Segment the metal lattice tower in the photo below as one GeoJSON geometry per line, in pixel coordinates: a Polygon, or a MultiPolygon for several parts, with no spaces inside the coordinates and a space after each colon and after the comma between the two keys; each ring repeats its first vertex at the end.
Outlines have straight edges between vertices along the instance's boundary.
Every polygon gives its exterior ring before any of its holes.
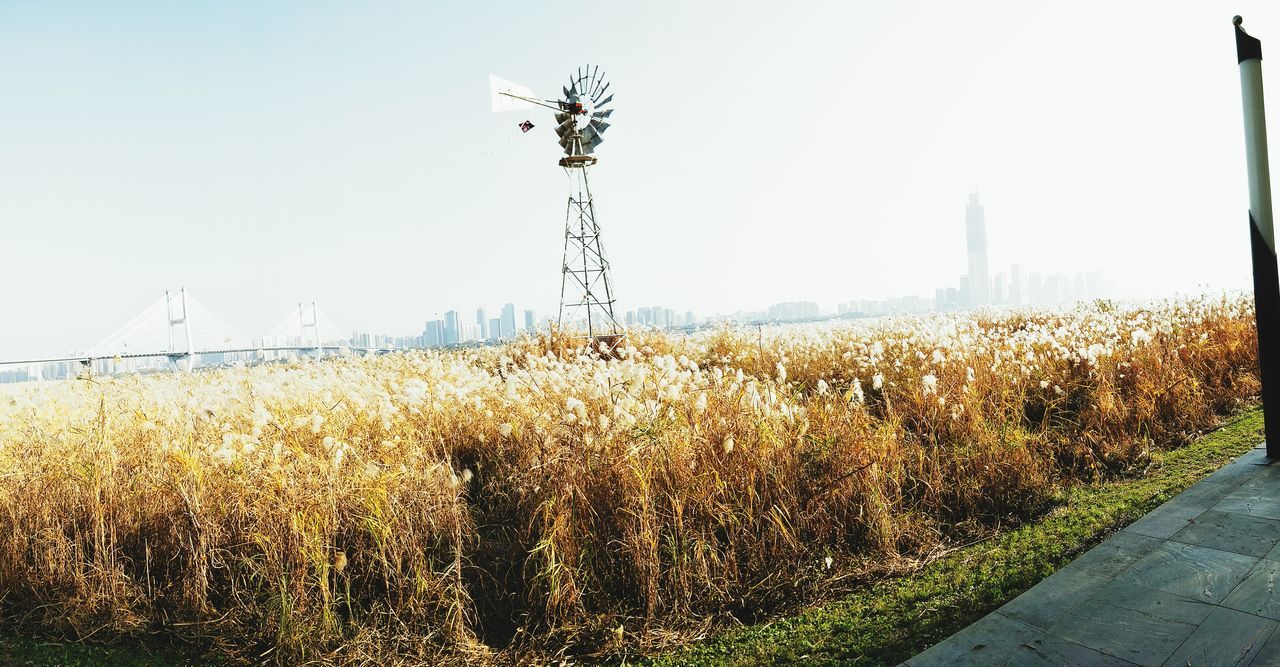
{"type": "Polygon", "coordinates": [[[608,338],[609,345],[623,332],[613,313],[614,301],[609,270],[610,266],[602,244],[588,177],[588,165],[565,167],[571,176],[571,188],[566,211],[565,234],[559,327],[586,319],[586,334],[594,340],[608,338]]]}

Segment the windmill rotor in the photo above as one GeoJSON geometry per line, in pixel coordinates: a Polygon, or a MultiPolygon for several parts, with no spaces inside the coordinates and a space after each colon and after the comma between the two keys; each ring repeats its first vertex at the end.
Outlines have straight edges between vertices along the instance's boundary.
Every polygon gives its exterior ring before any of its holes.
{"type": "Polygon", "coordinates": [[[613,94],[605,95],[610,85],[599,65],[578,67],[571,75],[568,84],[562,87],[563,97],[556,101],[560,111],[555,116],[558,141],[566,156],[560,160],[561,166],[569,167],[588,166],[595,163],[596,159],[593,155],[598,147],[604,140],[604,133],[612,124],[607,120],[612,114],[613,94]]]}

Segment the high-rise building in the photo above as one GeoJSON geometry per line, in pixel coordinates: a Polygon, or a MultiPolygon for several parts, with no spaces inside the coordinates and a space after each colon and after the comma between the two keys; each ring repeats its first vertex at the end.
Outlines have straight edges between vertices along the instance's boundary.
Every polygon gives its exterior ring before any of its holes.
{"type": "Polygon", "coordinates": [[[1014,305],[1024,305],[1026,298],[1024,291],[1023,280],[1023,267],[1019,264],[1011,265],[1010,272],[1009,301],[1014,305]]]}
{"type": "Polygon", "coordinates": [[[814,302],[789,302],[771,305],[766,316],[772,321],[795,321],[809,319],[816,319],[821,314],[818,304],[814,302]]]}
{"type": "Polygon", "coordinates": [[[515,336],[516,330],[515,307],[513,303],[508,303],[503,306],[501,313],[501,328],[500,337],[505,338],[515,336]]]}
{"type": "Polygon", "coordinates": [[[1044,293],[1044,283],[1042,274],[1039,272],[1031,272],[1028,278],[1027,303],[1032,304],[1042,304],[1046,301],[1044,293]]]}
{"type": "Polygon", "coordinates": [[[441,320],[431,320],[426,323],[423,334],[424,344],[427,347],[437,347],[444,344],[444,322],[441,320]]]}
{"type": "Polygon", "coordinates": [[[497,340],[501,337],[502,324],[500,318],[491,318],[488,325],[489,337],[487,340],[497,340]]]}
{"type": "Polygon", "coordinates": [[[1099,271],[1088,272],[1086,279],[1086,288],[1090,298],[1101,298],[1103,295],[1103,286],[1102,275],[1099,271]]]}
{"type": "Polygon", "coordinates": [[[536,332],[536,322],[535,311],[531,309],[526,309],[524,312],[524,327],[527,332],[532,333],[536,332]]]}
{"type": "Polygon", "coordinates": [[[445,318],[445,322],[444,341],[446,345],[456,344],[461,341],[460,334],[460,321],[459,312],[455,310],[446,311],[445,318]]]}
{"type": "Polygon", "coordinates": [[[988,265],[984,207],[979,202],[979,194],[971,191],[965,217],[968,256],[969,304],[975,306],[990,304],[990,278],[988,265]]]}
{"type": "Polygon", "coordinates": [[[1065,299],[1068,283],[1066,275],[1062,273],[1055,273],[1046,277],[1044,283],[1042,296],[1045,303],[1052,304],[1062,303],[1065,299]]]}
{"type": "Polygon", "coordinates": [[[477,309],[476,314],[476,323],[479,329],[479,336],[481,340],[486,340],[491,337],[488,328],[488,320],[485,308],[482,307],[477,309]]]}

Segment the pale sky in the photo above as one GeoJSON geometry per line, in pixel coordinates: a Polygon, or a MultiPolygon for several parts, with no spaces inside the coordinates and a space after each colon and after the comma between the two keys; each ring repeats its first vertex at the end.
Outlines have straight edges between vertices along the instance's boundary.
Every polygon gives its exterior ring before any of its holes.
{"type": "Polygon", "coordinates": [[[964,207],[970,184],[978,184],[986,209],[992,273],[1016,262],[1038,271],[1102,270],[1129,294],[1157,294],[1250,286],[1242,116],[1231,16],[1263,42],[1273,136],[1280,136],[1280,7],[1273,2],[870,3],[840,2],[452,3],[393,2],[45,3],[0,2],[0,318],[0,359],[55,354],[91,346],[169,290],[185,286],[207,307],[247,335],[265,333],[300,301],[317,301],[341,328],[406,335],[448,309],[498,308],[504,301],[552,315],[557,307],[567,184],[548,111],[490,113],[487,75],[498,74],[552,98],[571,70],[588,62],[608,70],[617,109],[591,178],[621,311],[654,304],[709,314],[802,299],[823,303],[906,294],[930,295],[965,272],[964,207]],[[514,129],[526,117],[538,127],[525,136],[514,129]]]}

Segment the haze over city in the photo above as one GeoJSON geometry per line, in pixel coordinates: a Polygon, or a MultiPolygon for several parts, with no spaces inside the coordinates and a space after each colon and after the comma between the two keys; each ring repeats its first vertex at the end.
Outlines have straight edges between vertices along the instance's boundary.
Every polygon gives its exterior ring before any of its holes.
{"type": "MultiPolygon", "coordinates": [[[[971,187],[982,192],[992,274],[1015,263],[1046,274],[1103,271],[1123,296],[1250,286],[1239,84],[1222,9],[1201,4],[1152,2],[1117,7],[1097,2],[1048,7],[989,2],[965,7],[903,2],[885,8],[741,3],[732,9],[676,4],[606,7],[582,14],[590,29],[569,40],[562,8],[518,3],[458,9],[404,3],[372,7],[325,3],[264,8],[248,2],[204,7],[10,3],[0,8],[0,83],[7,95],[0,109],[0,215],[6,221],[0,359],[54,353],[93,344],[162,294],[185,285],[218,315],[245,332],[265,331],[300,301],[318,301],[343,329],[410,334],[447,311],[513,303],[546,316],[556,312],[566,188],[548,112],[490,114],[487,76],[495,73],[553,95],[571,70],[589,60],[606,68],[617,94],[615,124],[591,181],[622,311],[655,305],[707,314],[759,310],[781,302],[814,301],[831,310],[851,300],[933,294],[965,272],[965,207],[971,187]],[[536,127],[525,135],[515,126],[526,117],[536,127]]],[[[1280,23],[1280,12],[1264,2],[1244,2],[1232,8],[1256,24],[1280,23]]]]}

